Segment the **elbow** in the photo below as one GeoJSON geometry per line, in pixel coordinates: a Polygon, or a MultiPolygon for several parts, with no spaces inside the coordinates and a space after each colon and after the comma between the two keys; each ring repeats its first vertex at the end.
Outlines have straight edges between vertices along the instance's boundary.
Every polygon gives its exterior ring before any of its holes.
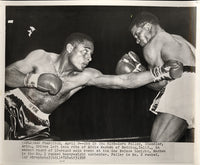
{"type": "Polygon", "coordinates": [[[9,69],[5,69],[5,85],[9,86],[10,73],[9,69]]]}
{"type": "Polygon", "coordinates": [[[6,68],[5,71],[5,85],[9,87],[13,87],[13,81],[15,81],[15,76],[13,76],[13,72],[11,68],[6,68]]]}

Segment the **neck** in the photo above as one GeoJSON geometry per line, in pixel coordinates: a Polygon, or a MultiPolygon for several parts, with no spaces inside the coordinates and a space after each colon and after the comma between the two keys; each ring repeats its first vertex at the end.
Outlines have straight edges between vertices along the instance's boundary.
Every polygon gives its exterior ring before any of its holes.
{"type": "Polygon", "coordinates": [[[165,31],[158,25],[156,25],[152,27],[150,32],[151,36],[150,40],[151,40],[159,33],[165,31]]]}
{"type": "Polygon", "coordinates": [[[55,67],[59,75],[63,75],[62,74],[67,72],[68,73],[72,71],[73,70],[70,64],[69,65],[68,54],[65,50],[64,52],[62,52],[56,61],[54,65],[55,65],[55,67]]]}
{"type": "Polygon", "coordinates": [[[157,25],[153,28],[152,29],[152,36],[154,36],[159,33],[164,31],[164,29],[163,29],[158,25],[157,25]]]}

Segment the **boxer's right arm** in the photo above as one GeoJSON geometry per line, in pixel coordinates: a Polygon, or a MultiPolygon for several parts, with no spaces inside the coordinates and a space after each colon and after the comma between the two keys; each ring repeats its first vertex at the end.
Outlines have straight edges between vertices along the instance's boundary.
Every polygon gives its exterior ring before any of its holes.
{"type": "Polygon", "coordinates": [[[27,87],[32,87],[36,88],[41,91],[43,92],[47,92],[52,95],[55,95],[61,90],[62,86],[62,81],[59,77],[54,74],[50,73],[34,74],[30,73],[30,74],[28,73],[24,79],[24,86],[27,87]]]}
{"type": "Polygon", "coordinates": [[[27,55],[27,57],[25,59],[18,61],[10,65],[6,68],[6,77],[5,81],[7,86],[15,88],[22,87],[32,87],[36,88],[41,91],[48,92],[51,94],[55,94],[59,92],[62,86],[62,81],[55,75],[50,73],[46,73],[40,74],[35,73],[37,68],[33,64],[42,58],[44,51],[42,50],[36,50],[27,55]]]}
{"type": "Polygon", "coordinates": [[[35,68],[34,64],[38,59],[36,58],[40,58],[43,52],[41,51],[43,50],[37,50],[28,54],[24,59],[17,61],[6,67],[5,72],[5,82],[7,86],[12,87],[24,87],[24,79],[28,73],[30,73],[34,72],[36,68],[35,68]]]}

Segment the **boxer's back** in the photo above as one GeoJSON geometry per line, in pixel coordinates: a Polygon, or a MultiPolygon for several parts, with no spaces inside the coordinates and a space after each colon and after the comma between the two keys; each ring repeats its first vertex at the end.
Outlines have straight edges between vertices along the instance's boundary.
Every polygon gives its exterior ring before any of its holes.
{"type": "Polygon", "coordinates": [[[193,45],[192,45],[186,40],[182,37],[178,35],[172,35],[173,38],[179,43],[180,43],[181,47],[180,50],[180,54],[177,54],[180,56],[178,56],[181,62],[185,65],[194,66],[195,64],[195,54],[194,49],[195,49],[193,45]]]}

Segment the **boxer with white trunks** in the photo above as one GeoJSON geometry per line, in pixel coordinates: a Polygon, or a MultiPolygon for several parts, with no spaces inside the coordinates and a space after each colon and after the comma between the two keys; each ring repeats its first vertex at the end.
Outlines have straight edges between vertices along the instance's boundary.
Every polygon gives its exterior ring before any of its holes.
{"type": "MultiPolygon", "coordinates": [[[[190,129],[194,128],[194,110],[194,105],[195,107],[194,99],[195,73],[195,67],[191,66],[183,66],[183,72],[184,72],[181,77],[175,80],[171,79],[171,80],[164,78],[164,74],[163,77],[157,77],[154,81],[154,82],[166,79],[168,81],[168,85],[160,89],[158,93],[154,99],[152,105],[151,105],[149,110],[155,114],[159,116],[161,113],[165,113],[174,115],[180,118],[185,120],[187,123],[187,128],[190,129]],[[191,111],[187,110],[191,108],[191,111]]],[[[123,56],[122,57],[119,61],[116,68],[116,73],[119,74],[123,74],[133,72],[142,72],[146,70],[144,66],[140,63],[139,57],[132,51],[129,51],[128,53],[123,56]]],[[[157,70],[156,67],[153,70],[151,69],[152,74],[155,75],[160,72],[160,68],[159,66],[157,70]]],[[[173,75],[170,76],[173,77],[173,75]]],[[[191,141],[190,138],[189,141],[191,141]]]]}
{"type": "MultiPolygon", "coordinates": [[[[182,37],[177,35],[167,33],[159,24],[158,18],[154,15],[148,12],[142,12],[137,15],[133,19],[129,28],[133,36],[136,40],[136,43],[140,45],[143,49],[143,55],[148,65],[148,69],[155,75],[160,72],[160,69],[155,69],[156,66],[164,65],[170,61],[168,60],[176,60],[180,62],[184,65],[183,70],[185,69],[188,72],[184,72],[182,77],[179,79],[170,81],[166,79],[162,80],[162,76],[155,80],[154,83],[151,83],[146,86],[159,92],[149,110],[153,112],[157,115],[152,128],[151,135],[151,141],[161,141],[165,142],[170,141],[179,141],[184,134],[188,128],[194,128],[194,88],[195,76],[194,72],[195,68],[195,50],[194,46],[187,41],[182,37]],[[156,81],[161,79],[162,81],[156,81]]],[[[127,55],[123,56],[121,60],[118,62],[116,70],[117,74],[122,74],[129,73],[136,70],[139,71],[145,71],[144,67],[140,65],[137,55],[133,55],[135,59],[128,57],[133,53],[128,52],[129,56],[127,55]],[[137,67],[134,65],[138,63],[137,67]],[[129,63],[135,63],[132,65],[129,63]]]]}
{"type": "MultiPolygon", "coordinates": [[[[148,87],[157,91],[160,91],[154,101],[150,109],[152,111],[157,114],[156,118],[153,125],[151,135],[151,141],[179,141],[184,134],[187,128],[194,128],[194,96],[195,76],[194,72],[195,64],[195,50],[194,46],[187,41],[181,36],[167,33],[164,29],[160,26],[158,18],[154,15],[148,12],[141,12],[133,18],[130,27],[131,35],[136,39],[136,43],[142,47],[143,51],[143,55],[148,65],[148,69],[153,71],[155,75],[158,70],[152,69],[158,66],[164,65],[170,60],[176,60],[182,63],[185,69],[190,72],[184,72],[182,77],[179,79],[171,81],[165,79],[161,81],[148,84],[148,87]]],[[[120,74],[119,69],[119,64],[118,63],[116,71],[120,74]]],[[[131,70],[122,73],[128,73],[132,70],[131,70]]],[[[128,63],[124,63],[124,65],[128,65],[128,63]]]]}

